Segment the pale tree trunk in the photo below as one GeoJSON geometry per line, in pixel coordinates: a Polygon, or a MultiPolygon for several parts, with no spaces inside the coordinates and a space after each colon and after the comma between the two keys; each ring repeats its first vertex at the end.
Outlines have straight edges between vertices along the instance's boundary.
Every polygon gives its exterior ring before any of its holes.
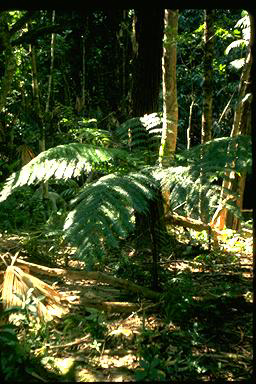
{"type": "MultiPolygon", "coordinates": [[[[178,10],[174,10],[166,9],[164,16],[164,38],[162,64],[162,80],[163,102],[163,126],[161,142],[159,150],[159,162],[160,166],[165,167],[169,165],[174,158],[176,147],[178,124],[178,107],[177,96],[176,73],[176,44],[178,29],[178,10]]],[[[165,188],[162,189],[162,194],[164,202],[164,211],[167,215],[170,205],[170,190],[165,188]]]]}
{"type": "MultiPolygon", "coordinates": [[[[232,129],[230,137],[235,137],[241,135],[245,135],[250,133],[250,126],[251,104],[252,97],[251,90],[251,76],[252,56],[251,47],[253,43],[253,29],[252,25],[253,21],[250,15],[250,26],[251,30],[247,56],[245,61],[240,80],[238,95],[238,100],[234,116],[232,129]]],[[[232,171],[226,172],[222,185],[220,200],[222,202],[230,194],[231,196],[235,194],[238,196],[235,200],[236,206],[241,209],[243,201],[243,196],[245,184],[246,172],[242,172],[238,176],[233,169],[232,171]]],[[[227,225],[235,230],[239,230],[241,221],[228,211],[227,207],[223,206],[216,225],[220,231],[227,225]]],[[[232,163],[232,168],[235,168],[235,159],[232,163]]]]}
{"type": "Polygon", "coordinates": [[[215,10],[205,10],[205,18],[204,41],[204,71],[203,94],[203,102],[202,121],[201,140],[202,145],[210,140],[211,140],[212,132],[212,111],[213,89],[213,70],[214,48],[214,18],[215,10]]]}
{"type": "Polygon", "coordinates": [[[176,45],[178,26],[178,10],[174,10],[166,9],[164,16],[164,27],[165,25],[162,65],[163,108],[163,127],[161,143],[159,151],[159,163],[163,166],[169,165],[171,159],[173,159],[176,148],[177,133],[178,127],[178,106],[177,97],[176,74],[176,45]]]}
{"type": "MultiPolygon", "coordinates": [[[[204,144],[211,140],[212,132],[212,111],[213,89],[213,70],[214,48],[214,24],[215,10],[205,10],[205,18],[204,41],[204,58],[203,63],[204,71],[203,94],[203,107],[202,116],[201,139],[201,144],[204,144]]],[[[203,222],[208,222],[209,220],[208,216],[207,201],[205,197],[207,191],[205,187],[206,177],[202,168],[200,174],[200,194],[199,205],[200,217],[203,222]]],[[[203,147],[201,150],[201,161],[203,164],[204,152],[203,147]]]]}
{"type": "MultiPolygon", "coordinates": [[[[56,34],[52,33],[51,39],[50,52],[50,59],[51,57],[50,64],[50,69],[48,85],[48,91],[46,104],[45,108],[45,112],[46,118],[49,112],[51,96],[52,92],[53,76],[54,62],[55,53],[56,39],[56,34]]],[[[42,135],[41,139],[42,139],[41,145],[40,152],[45,150],[46,149],[45,142],[45,132],[44,123],[43,121],[42,135]]],[[[44,182],[46,183],[42,183],[42,192],[43,198],[48,198],[48,182],[44,182]]],[[[55,20],[55,10],[53,10],[52,13],[52,24],[54,24],[55,20]]],[[[39,102],[39,107],[40,105],[40,100],[39,102]]]]}
{"type": "Polygon", "coordinates": [[[191,143],[192,127],[192,121],[193,109],[195,101],[195,99],[196,98],[192,97],[192,100],[189,111],[189,121],[187,131],[187,149],[190,149],[191,147],[191,143]]]}

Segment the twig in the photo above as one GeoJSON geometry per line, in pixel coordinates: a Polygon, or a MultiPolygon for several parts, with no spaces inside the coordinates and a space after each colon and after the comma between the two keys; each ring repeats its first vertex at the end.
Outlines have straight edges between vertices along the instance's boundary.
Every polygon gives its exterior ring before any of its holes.
{"type": "Polygon", "coordinates": [[[198,356],[208,357],[220,359],[232,359],[242,363],[244,363],[238,360],[240,359],[244,359],[248,360],[249,358],[240,354],[232,353],[221,352],[219,353],[199,353],[198,356]]]}
{"type": "Polygon", "coordinates": [[[20,252],[20,250],[18,250],[15,254],[13,258],[12,256],[11,266],[13,266],[20,252]]]}
{"type": "Polygon", "coordinates": [[[6,261],[5,260],[3,255],[0,255],[0,256],[6,267],[8,267],[8,265],[6,261]]]}
{"type": "Polygon", "coordinates": [[[26,369],[26,371],[27,373],[35,378],[40,380],[44,382],[47,382],[47,380],[46,380],[40,376],[36,373],[35,372],[31,372],[26,369]]]}
{"type": "Polygon", "coordinates": [[[146,307],[142,307],[136,311],[135,311],[130,315],[129,315],[127,319],[129,319],[133,317],[135,315],[142,311],[145,311],[153,307],[159,306],[160,303],[154,303],[156,304],[149,305],[146,307]]]}
{"type": "Polygon", "coordinates": [[[66,348],[72,346],[77,345],[83,342],[88,340],[90,336],[89,334],[82,338],[78,339],[77,339],[74,341],[66,344],[56,345],[45,344],[45,346],[46,346],[51,349],[66,348]]]}

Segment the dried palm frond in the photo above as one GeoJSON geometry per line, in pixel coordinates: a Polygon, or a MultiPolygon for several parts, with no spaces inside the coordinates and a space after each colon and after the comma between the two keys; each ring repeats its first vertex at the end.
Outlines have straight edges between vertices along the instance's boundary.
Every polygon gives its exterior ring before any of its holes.
{"type": "Polygon", "coordinates": [[[32,298],[35,303],[38,315],[42,319],[46,321],[52,320],[54,316],[60,317],[68,311],[63,306],[61,302],[62,298],[61,294],[47,284],[35,277],[25,272],[20,268],[15,266],[8,266],[5,272],[4,277],[2,293],[3,307],[7,309],[15,306],[22,307],[28,293],[28,291],[32,289],[32,298]]]}

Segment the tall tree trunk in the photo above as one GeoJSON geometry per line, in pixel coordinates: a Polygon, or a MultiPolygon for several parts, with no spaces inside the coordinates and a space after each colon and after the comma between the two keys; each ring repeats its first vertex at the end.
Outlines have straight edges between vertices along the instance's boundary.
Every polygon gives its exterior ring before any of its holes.
{"type": "Polygon", "coordinates": [[[88,17],[86,17],[85,22],[85,28],[82,37],[82,101],[81,99],[82,105],[82,112],[85,108],[86,96],[86,38],[88,31],[88,17]]]}
{"type": "Polygon", "coordinates": [[[129,76],[131,64],[131,58],[136,56],[136,53],[132,50],[136,48],[132,46],[134,42],[136,47],[135,21],[135,16],[134,21],[132,31],[130,31],[130,22],[129,13],[126,9],[122,11],[122,16],[118,33],[119,50],[121,57],[120,70],[119,81],[121,92],[121,97],[119,110],[121,113],[121,115],[127,117],[130,111],[131,96],[130,83],[130,78],[129,76]]]}
{"type": "Polygon", "coordinates": [[[202,145],[210,140],[211,140],[212,132],[212,111],[213,89],[213,70],[214,48],[214,24],[215,10],[205,10],[205,19],[204,42],[204,71],[203,94],[203,102],[202,121],[201,140],[202,145]]]}
{"type": "Polygon", "coordinates": [[[36,54],[35,47],[32,43],[30,46],[31,61],[32,77],[32,90],[34,106],[36,114],[37,121],[39,128],[40,132],[39,143],[39,152],[45,151],[45,129],[43,119],[43,115],[41,107],[39,91],[38,78],[37,71],[36,54]]]}
{"type": "MultiPolygon", "coordinates": [[[[162,63],[162,79],[163,101],[163,126],[161,142],[159,150],[159,164],[164,167],[168,166],[174,158],[176,147],[178,124],[178,107],[177,96],[176,73],[176,44],[178,28],[178,10],[174,10],[166,9],[164,16],[164,39],[162,63]]],[[[162,188],[162,194],[164,201],[164,210],[166,214],[169,211],[170,203],[170,189],[162,188]]]]}
{"type": "MultiPolygon", "coordinates": [[[[11,90],[13,76],[15,72],[16,66],[16,58],[12,47],[10,41],[10,35],[7,20],[7,12],[0,12],[0,47],[3,52],[4,50],[5,58],[5,64],[4,75],[2,79],[0,93],[0,113],[2,112],[6,104],[7,98],[11,90]]],[[[6,132],[5,128],[0,125],[0,135],[1,141],[5,142],[8,149],[7,152],[12,152],[11,148],[12,146],[12,142],[9,137],[12,132],[6,132]]]]}
{"type": "MultiPolygon", "coordinates": [[[[215,10],[205,10],[204,48],[204,71],[203,94],[203,107],[202,116],[201,139],[201,144],[204,144],[210,140],[212,135],[212,110],[213,88],[213,70],[214,48],[214,24],[215,10]]],[[[200,196],[199,208],[201,220],[205,223],[209,221],[207,205],[207,202],[205,198],[206,192],[207,192],[204,186],[206,181],[203,168],[200,172],[201,185],[200,196]]],[[[204,152],[202,146],[201,155],[201,161],[203,164],[204,152]]]]}
{"type": "Polygon", "coordinates": [[[136,32],[136,39],[138,46],[138,51],[137,56],[134,61],[134,71],[132,91],[132,112],[134,116],[141,116],[158,111],[159,103],[159,96],[161,76],[162,43],[163,33],[163,9],[157,8],[143,7],[145,8],[136,10],[136,22],[135,26],[136,32]]]}
{"type": "MultiPolygon", "coordinates": [[[[51,37],[50,52],[50,69],[48,85],[48,91],[46,103],[45,112],[46,117],[48,117],[49,110],[50,108],[50,104],[52,91],[53,77],[54,61],[55,55],[56,37],[56,33],[52,33],[51,37]]],[[[43,198],[48,198],[48,182],[44,182],[46,183],[42,183],[42,192],[43,198]]],[[[42,131],[42,138],[41,151],[45,151],[45,127],[42,131]]],[[[52,24],[54,24],[55,20],[55,10],[53,10],[52,13],[52,24]]],[[[40,99],[39,101],[39,106],[40,104],[40,99]]],[[[43,124],[44,126],[44,121],[43,124]]]]}
{"type": "Polygon", "coordinates": [[[6,99],[11,88],[11,84],[13,75],[16,67],[15,57],[14,56],[13,49],[10,43],[10,37],[8,25],[6,12],[0,12],[0,41],[1,51],[5,51],[5,67],[4,76],[2,80],[2,84],[0,96],[0,113],[5,105],[6,99]]]}
{"type": "Polygon", "coordinates": [[[193,109],[195,101],[195,99],[192,95],[192,101],[190,105],[189,114],[189,121],[187,131],[187,149],[190,149],[192,145],[191,144],[191,139],[193,134],[192,131],[192,121],[193,109]]]}
{"type": "MultiPolygon", "coordinates": [[[[48,85],[48,91],[46,105],[45,110],[46,114],[48,114],[50,105],[51,94],[52,92],[53,74],[54,62],[55,52],[56,38],[56,34],[54,33],[52,33],[51,40],[50,53],[51,58],[50,65],[50,69],[48,85]]],[[[53,10],[52,13],[52,24],[54,24],[55,20],[55,10],[53,10]]]]}
{"type": "MultiPolygon", "coordinates": [[[[135,27],[136,33],[136,41],[133,42],[135,56],[134,61],[134,71],[132,91],[132,112],[133,116],[142,116],[145,114],[149,114],[158,110],[159,102],[159,96],[161,77],[162,44],[163,34],[163,19],[164,13],[162,9],[146,7],[135,11],[136,19],[135,27]]],[[[157,198],[149,203],[149,212],[146,214],[141,214],[135,213],[136,223],[136,228],[137,240],[137,250],[142,246],[141,236],[143,236],[143,242],[151,244],[153,260],[153,286],[157,289],[157,273],[158,255],[159,253],[157,235],[161,230],[160,216],[155,212],[161,212],[162,204],[162,199],[157,198]]],[[[145,141],[146,139],[146,131],[145,133],[145,141]]]]}
{"type": "MultiPolygon", "coordinates": [[[[39,152],[41,152],[45,151],[45,128],[42,110],[40,100],[39,88],[38,79],[37,69],[36,56],[36,52],[34,44],[30,44],[29,47],[31,58],[32,83],[32,91],[34,107],[38,126],[39,126],[39,152]]],[[[46,183],[42,183],[41,186],[43,199],[47,199],[48,197],[48,187],[46,183]]],[[[30,27],[29,24],[28,27],[30,27]]]]}
{"type": "Polygon", "coordinates": [[[163,98],[163,127],[161,143],[159,153],[159,161],[160,165],[164,166],[168,165],[173,158],[176,149],[176,145],[178,125],[178,106],[177,97],[176,74],[176,43],[178,27],[178,10],[165,9],[164,24],[165,27],[162,64],[162,76],[163,98]]]}
{"type": "MultiPolygon", "coordinates": [[[[252,60],[252,48],[254,36],[253,17],[250,15],[250,37],[248,51],[243,69],[241,75],[238,93],[238,100],[234,116],[233,125],[230,137],[235,137],[241,134],[249,134],[249,129],[248,118],[250,119],[251,102],[252,98],[251,89],[252,76],[251,72],[252,60]]],[[[224,200],[228,194],[237,194],[239,198],[236,198],[236,204],[238,208],[242,207],[244,189],[246,174],[244,171],[239,177],[233,169],[232,171],[227,171],[225,175],[225,179],[223,180],[220,201],[224,200]]],[[[240,221],[231,214],[226,207],[221,212],[216,226],[221,230],[225,225],[237,230],[240,226],[240,221]]],[[[232,163],[232,167],[235,168],[235,159],[232,163]]]]}

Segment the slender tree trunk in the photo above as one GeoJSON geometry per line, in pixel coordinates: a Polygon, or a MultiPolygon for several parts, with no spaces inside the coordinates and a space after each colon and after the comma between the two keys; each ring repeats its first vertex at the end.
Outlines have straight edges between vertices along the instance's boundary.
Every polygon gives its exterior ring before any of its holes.
{"type": "Polygon", "coordinates": [[[162,65],[162,76],[163,98],[163,127],[161,143],[159,153],[159,161],[160,165],[164,166],[168,165],[173,158],[176,149],[176,145],[178,126],[178,106],[177,97],[176,74],[176,43],[178,27],[178,10],[174,10],[166,9],[164,16],[164,24],[165,28],[164,39],[162,65]]]}
{"type": "MultiPolygon", "coordinates": [[[[178,10],[174,10],[166,9],[164,16],[164,38],[162,64],[162,79],[163,101],[163,126],[161,142],[159,150],[159,164],[164,167],[168,166],[174,158],[176,147],[178,124],[178,106],[177,97],[176,74],[176,44],[178,28],[178,10]]],[[[164,202],[164,211],[166,215],[170,207],[170,189],[162,188],[162,194],[164,202]]]]}
{"type": "MultiPolygon", "coordinates": [[[[50,71],[48,85],[48,91],[46,105],[45,110],[46,114],[49,112],[50,102],[52,90],[53,76],[54,61],[55,53],[56,38],[56,34],[54,33],[52,33],[51,39],[51,43],[50,50],[51,54],[50,71]]],[[[54,24],[55,20],[55,10],[53,10],[52,15],[52,24],[54,24]]]]}
{"type": "Polygon", "coordinates": [[[201,143],[203,144],[211,140],[212,132],[212,111],[213,89],[213,70],[214,48],[214,24],[215,10],[205,10],[205,19],[204,42],[204,72],[203,95],[203,105],[202,120],[201,143]]]}
{"type": "Polygon", "coordinates": [[[86,81],[85,80],[86,77],[85,64],[85,32],[82,37],[82,107],[84,110],[85,104],[85,85],[86,81]]]}
{"type": "MultiPolygon", "coordinates": [[[[204,72],[203,95],[203,107],[202,116],[201,139],[201,144],[204,144],[210,140],[212,135],[212,110],[213,88],[213,70],[214,48],[214,22],[215,10],[205,10],[205,19],[204,42],[204,72]]],[[[206,181],[203,168],[201,169],[200,176],[201,180],[200,185],[201,186],[199,204],[199,208],[201,220],[205,223],[209,221],[207,205],[207,202],[205,198],[206,192],[207,192],[204,186],[206,181]]],[[[201,155],[201,161],[203,164],[204,152],[202,146],[201,155]]]]}
{"type": "MultiPolygon", "coordinates": [[[[251,28],[250,35],[250,39],[248,48],[248,52],[242,72],[240,80],[238,95],[238,100],[234,116],[233,125],[230,137],[235,137],[241,134],[249,134],[248,127],[248,117],[250,120],[250,112],[252,96],[251,91],[251,78],[252,54],[251,49],[254,37],[253,34],[253,19],[250,15],[250,24],[251,28]]],[[[239,177],[233,169],[232,171],[226,171],[225,178],[222,184],[222,188],[220,197],[220,201],[224,200],[228,194],[232,194],[236,193],[238,197],[236,200],[236,205],[238,208],[242,208],[243,197],[246,174],[244,171],[239,177]]],[[[217,224],[218,229],[222,230],[225,225],[237,230],[240,226],[240,222],[238,218],[235,219],[233,215],[228,210],[225,206],[220,215],[217,224]]],[[[231,165],[235,169],[235,161],[234,159],[231,165]]]]}
{"type": "MultiPolygon", "coordinates": [[[[37,69],[36,56],[36,52],[34,44],[30,44],[29,47],[31,58],[32,81],[32,91],[34,107],[38,126],[39,126],[39,152],[41,152],[45,151],[45,128],[42,110],[40,100],[39,88],[38,79],[37,69]]],[[[41,186],[43,199],[47,199],[48,197],[48,188],[46,184],[42,182],[41,186]]],[[[28,28],[29,30],[30,26],[28,23],[28,28]]]]}
{"type": "Polygon", "coordinates": [[[35,46],[31,44],[30,47],[31,60],[32,76],[32,90],[34,105],[35,110],[37,119],[37,122],[39,126],[40,131],[39,146],[39,152],[45,151],[45,129],[43,120],[43,116],[41,107],[39,91],[38,78],[37,72],[36,55],[35,46]]]}
{"type": "MultiPolygon", "coordinates": [[[[50,58],[51,56],[50,65],[50,69],[48,85],[48,91],[45,112],[46,118],[48,115],[50,107],[50,103],[52,91],[53,77],[54,62],[55,54],[56,38],[56,34],[52,33],[51,39],[50,52],[50,58]]],[[[44,182],[46,183],[42,183],[42,193],[44,198],[48,198],[48,182],[44,182]]],[[[44,127],[42,134],[42,138],[41,151],[44,151],[46,147],[45,144],[45,129],[44,127]]],[[[55,20],[55,10],[53,10],[52,13],[52,24],[54,24],[55,20]]],[[[44,126],[44,121],[43,124],[44,126]]]]}
{"type": "Polygon", "coordinates": [[[192,128],[192,121],[193,109],[195,101],[194,97],[193,96],[192,101],[190,105],[189,114],[189,121],[187,131],[187,149],[189,149],[191,148],[191,144],[192,128]]]}

